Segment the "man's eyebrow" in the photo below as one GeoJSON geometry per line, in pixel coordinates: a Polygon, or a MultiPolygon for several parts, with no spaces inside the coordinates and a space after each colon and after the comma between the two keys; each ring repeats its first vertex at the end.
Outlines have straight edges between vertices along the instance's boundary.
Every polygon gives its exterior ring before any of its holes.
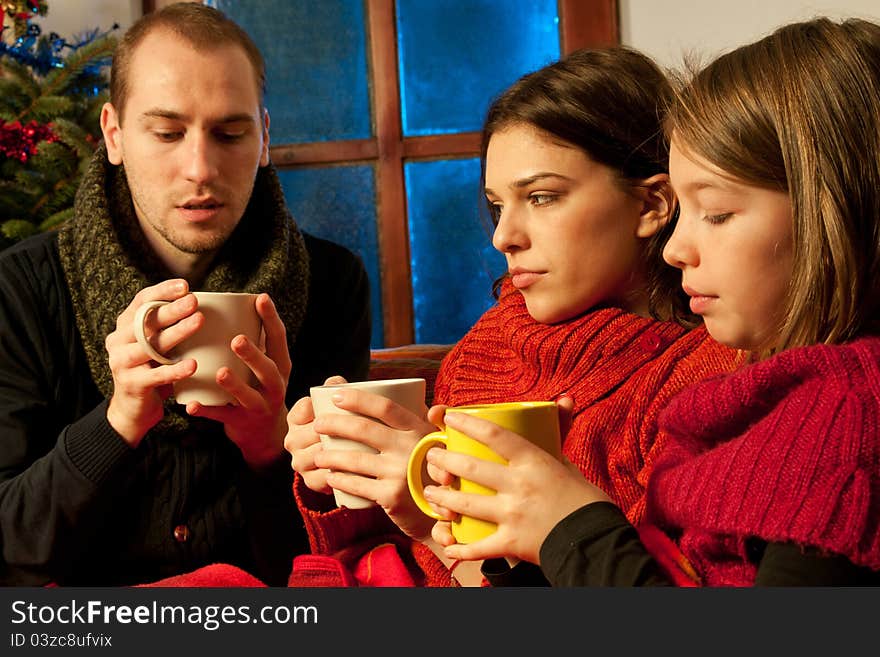
{"type": "MultiPolygon", "coordinates": [[[[157,118],[178,121],[186,120],[188,117],[184,114],[170,110],[158,108],[153,108],[142,113],[141,118],[157,118]]],[[[253,123],[255,118],[250,114],[242,112],[243,113],[235,113],[223,116],[213,122],[222,124],[248,122],[253,123]]]]}
{"type": "MultiPolygon", "coordinates": [[[[510,186],[514,188],[523,188],[541,180],[549,178],[553,178],[565,181],[569,181],[573,179],[558,173],[548,172],[539,172],[532,175],[514,181],[510,186]]],[[[486,194],[494,194],[493,190],[488,187],[484,190],[486,194]]]]}

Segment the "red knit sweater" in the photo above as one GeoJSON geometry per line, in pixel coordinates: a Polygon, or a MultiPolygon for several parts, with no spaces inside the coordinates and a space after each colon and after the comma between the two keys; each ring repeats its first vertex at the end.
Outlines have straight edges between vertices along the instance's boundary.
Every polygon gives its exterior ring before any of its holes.
{"type": "Polygon", "coordinates": [[[748,585],[754,583],[757,568],[746,557],[746,537],[814,546],[845,556],[856,564],[880,570],[880,337],[868,337],[844,346],[815,346],[790,350],[728,376],[715,377],[680,394],[661,417],[661,425],[672,437],[655,468],[649,489],[648,519],[678,538],[679,548],[707,585],[748,585]]]}
{"type": "MultiPolygon", "coordinates": [[[[645,506],[644,489],[658,452],[665,440],[658,430],[658,416],[670,398],[687,385],[720,372],[730,371],[742,361],[742,355],[713,341],[703,328],[688,331],[677,324],[643,318],[616,308],[601,309],[562,324],[540,324],[529,316],[522,295],[508,283],[504,287],[498,303],[484,315],[444,359],[435,386],[434,403],[452,405],[521,400],[554,400],[565,392],[575,400],[572,423],[562,448],[566,456],[619,503],[633,523],[641,519],[645,506]]],[[[294,488],[309,533],[314,554],[327,554],[366,540],[390,540],[396,529],[381,509],[354,510],[328,508],[327,496],[312,493],[297,476],[294,488]]],[[[426,585],[449,585],[450,574],[426,547],[415,543],[411,552],[425,574],[426,585]]]]}

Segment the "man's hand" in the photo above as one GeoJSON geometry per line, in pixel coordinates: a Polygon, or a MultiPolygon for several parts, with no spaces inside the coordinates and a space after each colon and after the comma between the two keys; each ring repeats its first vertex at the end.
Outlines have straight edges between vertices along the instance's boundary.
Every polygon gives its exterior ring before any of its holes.
{"type": "Polygon", "coordinates": [[[148,301],[161,300],[172,301],[149,314],[146,329],[152,344],[160,353],[165,353],[195,333],[204,324],[204,316],[196,312],[197,302],[194,296],[188,293],[188,285],[184,279],[172,279],[141,290],[117,319],[115,330],[107,336],[105,342],[114,388],[108,405],[107,418],[110,424],[130,446],[137,447],[145,434],[163,418],[163,402],[171,394],[173,382],[189,377],[195,372],[196,364],[193,359],[185,359],[172,365],[160,365],[154,362],[137,342],[133,329],[134,316],[138,308],[148,301]]]}
{"type": "Polygon", "coordinates": [[[226,434],[240,449],[245,460],[252,469],[262,468],[283,455],[283,442],[287,427],[285,397],[291,369],[291,360],[288,352],[285,327],[269,295],[264,293],[257,296],[256,309],[262,321],[265,334],[265,352],[244,335],[237,335],[231,342],[231,350],[251,369],[258,383],[254,388],[224,366],[216,372],[216,383],[237,400],[238,405],[216,406],[204,406],[197,402],[187,403],[186,410],[190,415],[208,418],[223,423],[226,434]]]}

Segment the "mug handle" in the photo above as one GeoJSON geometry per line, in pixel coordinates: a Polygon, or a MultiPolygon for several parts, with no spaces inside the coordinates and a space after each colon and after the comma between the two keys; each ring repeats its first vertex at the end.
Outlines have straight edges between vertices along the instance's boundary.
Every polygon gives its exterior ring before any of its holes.
{"type": "Polygon", "coordinates": [[[410,455],[407,466],[407,481],[412,499],[423,513],[437,520],[445,520],[445,518],[434,511],[425,498],[423,491],[425,485],[422,478],[423,466],[427,451],[433,447],[441,444],[446,446],[447,437],[442,431],[436,431],[423,436],[413,449],[410,455]]]}
{"type": "Polygon", "coordinates": [[[135,314],[133,322],[133,330],[137,341],[152,359],[163,365],[173,365],[180,361],[180,358],[171,359],[159,353],[150,343],[145,334],[145,322],[148,315],[154,310],[168,303],[168,301],[154,300],[143,304],[138,309],[135,314]]]}

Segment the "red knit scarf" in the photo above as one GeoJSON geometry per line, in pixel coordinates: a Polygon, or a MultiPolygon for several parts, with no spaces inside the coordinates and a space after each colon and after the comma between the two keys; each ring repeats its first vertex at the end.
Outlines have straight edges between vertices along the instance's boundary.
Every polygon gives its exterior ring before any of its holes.
{"type": "Polygon", "coordinates": [[[757,568],[746,558],[745,539],[751,537],[809,545],[845,556],[857,564],[880,570],[880,366],[880,338],[869,337],[844,346],[817,346],[790,350],[731,375],[713,378],[680,394],[661,417],[661,425],[672,438],[653,475],[649,489],[648,519],[678,538],[679,547],[707,585],[746,585],[753,584],[757,568]]]}

